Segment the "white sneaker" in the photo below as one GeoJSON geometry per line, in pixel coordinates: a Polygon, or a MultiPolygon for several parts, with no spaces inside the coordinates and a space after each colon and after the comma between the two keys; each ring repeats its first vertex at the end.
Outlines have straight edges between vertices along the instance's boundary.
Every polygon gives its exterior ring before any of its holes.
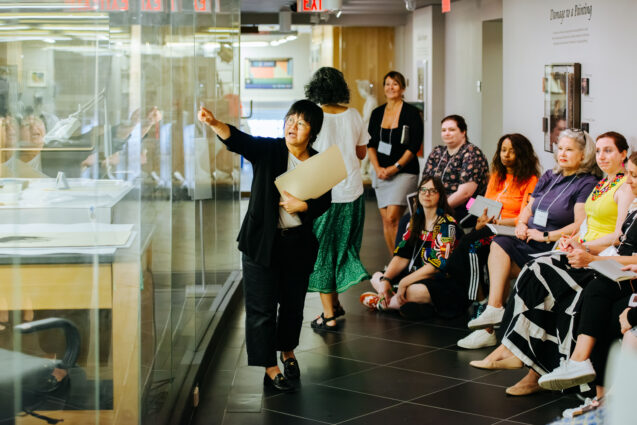
{"type": "Polygon", "coordinates": [[[468,327],[473,330],[486,328],[495,326],[501,323],[504,313],[505,309],[503,307],[497,308],[489,305],[488,304],[486,308],[481,315],[474,319],[468,322],[468,327]]]}
{"type": "Polygon", "coordinates": [[[460,339],[457,343],[459,347],[467,349],[475,349],[494,346],[498,343],[494,332],[490,333],[483,329],[474,331],[464,338],[460,339]]]}
{"type": "Polygon", "coordinates": [[[551,372],[539,378],[538,383],[542,388],[553,390],[562,390],[590,382],[595,379],[596,373],[590,360],[589,359],[579,362],[570,359],[566,361],[562,361],[560,366],[555,369],[551,372]]]}
{"type": "Polygon", "coordinates": [[[563,418],[571,418],[576,417],[583,414],[596,409],[602,404],[596,397],[594,399],[586,398],[584,403],[577,407],[564,410],[562,414],[563,418]]]}

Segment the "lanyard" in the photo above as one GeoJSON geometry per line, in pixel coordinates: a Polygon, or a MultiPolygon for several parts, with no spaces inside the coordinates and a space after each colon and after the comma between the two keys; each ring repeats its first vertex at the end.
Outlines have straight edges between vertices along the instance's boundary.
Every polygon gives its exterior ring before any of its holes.
{"type": "Polygon", "coordinates": [[[448,167],[453,159],[454,158],[459,154],[465,145],[468,145],[466,141],[460,148],[457,152],[452,155],[449,154],[448,149],[448,147],[445,151],[445,154],[443,155],[438,163],[434,172],[435,176],[441,164],[445,158],[445,155],[449,157],[447,164],[446,164],[440,177],[440,180],[443,181],[444,176],[448,167]]]}
{"type": "Polygon", "coordinates": [[[497,196],[495,200],[499,202],[501,197],[507,190],[511,182],[510,181],[506,183],[504,188],[497,196]]]}
{"type": "MultiPolygon", "coordinates": [[[[561,196],[564,192],[570,185],[575,179],[577,177],[575,174],[574,176],[562,190],[558,196],[551,203],[544,211],[548,212],[552,206],[557,200],[561,198],[561,196]]],[[[541,212],[540,205],[543,199],[551,190],[554,186],[559,180],[560,179],[556,179],[551,186],[542,196],[538,202],[536,209],[536,211],[540,210],[541,212]]]]}
{"type": "Polygon", "coordinates": [[[407,269],[410,274],[411,274],[413,265],[416,259],[420,254],[426,242],[427,234],[428,232],[424,231],[426,232],[425,237],[425,238],[420,246],[420,248],[416,250],[416,246],[414,246],[414,250],[412,254],[412,256],[407,269]]]}
{"type": "MultiPolygon", "coordinates": [[[[383,142],[382,135],[382,129],[383,131],[382,125],[379,130],[379,141],[382,142],[383,142]]],[[[390,128],[389,130],[389,134],[388,143],[391,144],[391,136],[393,128],[390,128]]]]}
{"type": "MultiPolygon", "coordinates": [[[[392,123],[392,127],[389,128],[389,142],[387,143],[391,144],[391,136],[394,124],[395,124],[397,129],[400,117],[400,113],[398,114],[397,114],[392,123]]],[[[383,131],[382,123],[382,119],[381,121],[381,125],[379,131],[379,141],[383,142],[382,137],[382,129],[383,131]]],[[[383,113],[383,115],[386,111],[386,107],[383,113]]]]}

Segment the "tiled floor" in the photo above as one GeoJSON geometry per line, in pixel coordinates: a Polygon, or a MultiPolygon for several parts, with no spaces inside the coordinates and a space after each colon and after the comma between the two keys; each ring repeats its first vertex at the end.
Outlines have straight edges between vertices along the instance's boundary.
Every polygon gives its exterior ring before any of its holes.
{"type": "MultiPolygon", "coordinates": [[[[556,418],[563,409],[580,404],[574,396],[557,393],[544,393],[518,398],[506,396],[504,390],[523,376],[527,370],[490,372],[471,368],[467,362],[487,355],[489,349],[471,351],[459,349],[454,343],[468,333],[465,317],[450,322],[437,319],[422,322],[411,322],[393,314],[368,312],[358,301],[359,294],[371,288],[367,281],[340,296],[347,313],[341,320],[338,332],[317,333],[308,324],[321,310],[319,297],[315,294],[308,295],[305,308],[306,320],[302,332],[300,345],[296,352],[302,375],[298,393],[278,394],[263,389],[261,382],[264,370],[247,366],[243,335],[243,310],[236,311],[223,342],[219,347],[205,381],[200,385],[201,401],[191,425],[330,424],[359,424],[364,425],[423,424],[545,424],[556,418]]],[[[361,257],[370,272],[380,269],[388,258],[382,240],[379,215],[374,201],[368,201],[366,227],[361,257]]]]}

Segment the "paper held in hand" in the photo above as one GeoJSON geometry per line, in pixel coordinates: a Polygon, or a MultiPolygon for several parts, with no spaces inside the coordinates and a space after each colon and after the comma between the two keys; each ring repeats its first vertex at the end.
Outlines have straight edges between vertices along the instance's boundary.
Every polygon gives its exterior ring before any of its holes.
{"type": "Polygon", "coordinates": [[[485,208],[487,208],[487,216],[490,218],[499,218],[501,213],[502,205],[500,202],[478,195],[474,201],[471,204],[468,210],[469,214],[479,217],[483,215],[485,208]]]}
{"type": "Polygon", "coordinates": [[[332,145],[330,148],[302,162],[293,169],[279,176],[275,180],[275,185],[281,194],[286,191],[300,200],[315,199],[320,197],[347,177],[347,170],[340,149],[337,145],[332,145]]]}
{"type": "Polygon", "coordinates": [[[589,264],[589,268],[590,268],[610,279],[618,282],[620,281],[633,279],[637,278],[637,273],[630,271],[623,271],[621,270],[624,266],[620,263],[612,259],[602,260],[593,261],[589,264]]]}
{"type": "Polygon", "coordinates": [[[500,225],[491,223],[487,223],[486,226],[492,231],[494,235],[502,235],[511,236],[515,237],[515,227],[511,226],[500,225]]]}

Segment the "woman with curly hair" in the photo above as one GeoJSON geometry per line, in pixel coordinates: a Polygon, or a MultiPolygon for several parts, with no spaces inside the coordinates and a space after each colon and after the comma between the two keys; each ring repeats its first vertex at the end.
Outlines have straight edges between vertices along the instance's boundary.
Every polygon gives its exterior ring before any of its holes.
{"type": "MultiPolygon", "coordinates": [[[[450,274],[459,282],[465,282],[468,286],[468,300],[476,300],[480,288],[485,288],[486,279],[485,270],[494,233],[485,225],[489,222],[502,225],[515,226],[519,213],[526,204],[537,183],[540,172],[539,162],[531,143],[526,137],[518,133],[503,135],[498,142],[496,152],[493,157],[490,176],[485,197],[502,203],[502,209],[499,217],[488,217],[486,211],[478,220],[475,230],[464,237],[450,259],[450,274]]],[[[493,333],[481,329],[458,341],[459,346],[465,348],[477,348],[495,345],[496,339],[493,333]]]]}
{"type": "Polygon", "coordinates": [[[323,126],[313,147],[321,152],[333,145],[339,146],[348,172],[347,178],[332,189],[332,204],[328,211],[314,222],[314,232],[319,242],[319,254],[310,278],[308,291],[320,293],[323,311],[311,324],[312,328],[322,330],[331,330],[337,326],[335,319],[345,313],[338,299],[338,294],[370,277],[359,259],[362,240],[365,210],[360,162],[365,156],[368,139],[361,116],[356,109],[343,106],[349,102],[350,92],[342,73],[337,69],[330,67],[324,67],[317,70],[305,88],[306,97],[321,106],[324,113],[323,126]]]}

